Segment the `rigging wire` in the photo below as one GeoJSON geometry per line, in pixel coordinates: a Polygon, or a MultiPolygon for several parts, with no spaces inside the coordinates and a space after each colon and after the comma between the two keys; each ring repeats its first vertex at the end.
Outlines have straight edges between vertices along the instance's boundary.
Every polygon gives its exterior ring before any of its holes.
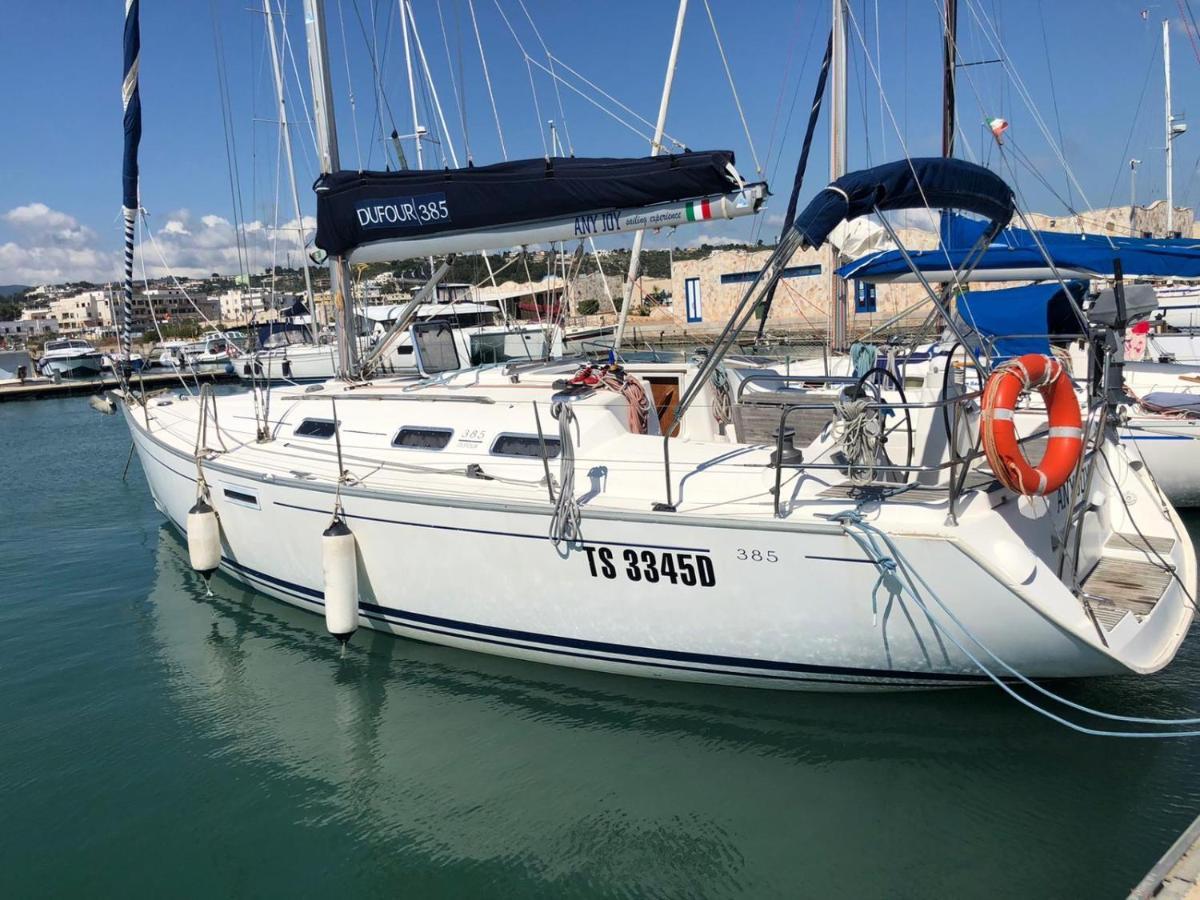
{"type": "Polygon", "coordinates": [[[240,223],[245,222],[239,171],[237,164],[236,140],[233,127],[222,38],[215,0],[210,0],[215,57],[225,145],[227,168],[235,233],[235,245],[238,257],[239,273],[245,277],[249,274],[245,235],[240,223]]]}
{"type": "Polygon", "coordinates": [[[461,34],[459,29],[458,10],[457,4],[454,6],[458,68],[458,79],[455,78],[454,63],[451,53],[441,0],[436,0],[436,6],[446,57],[448,70],[459,116],[463,139],[465,156],[469,167],[473,162],[466,114],[465,81],[463,74],[463,56],[461,46],[461,34]]]}
{"type": "Polygon", "coordinates": [[[1200,43],[1198,43],[1195,17],[1191,14],[1190,5],[1183,0],[1177,0],[1178,7],[1180,12],[1180,17],[1183,22],[1198,63],[1200,63],[1200,43]]]}
{"type": "MultiPolygon", "coordinates": [[[[386,109],[387,118],[393,132],[397,132],[395,117],[382,82],[379,59],[377,55],[377,43],[372,34],[369,34],[357,0],[351,0],[371,65],[373,90],[375,98],[375,109],[371,131],[371,139],[368,146],[367,165],[369,169],[377,140],[381,142],[384,138],[383,113],[386,109]]],[[[372,11],[372,30],[374,30],[374,5],[372,11]]],[[[387,153],[385,148],[384,153],[386,159],[387,153]]]]}
{"type": "MultiPolygon", "coordinates": [[[[290,63],[299,100],[292,104],[292,109],[305,110],[303,121],[307,127],[312,141],[311,147],[301,142],[305,152],[305,162],[309,164],[309,172],[316,172],[319,168],[316,157],[317,142],[312,117],[306,112],[310,108],[296,61],[295,54],[287,27],[287,2],[276,3],[280,20],[283,25],[281,41],[285,60],[290,63]]],[[[351,86],[350,97],[352,116],[354,111],[354,94],[351,86]]],[[[357,145],[358,137],[356,129],[355,140],[357,145]]],[[[291,124],[295,124],[295,120],[291,119],[291,124]]],[[[361,151],[360,153],[360,169],[361,167],[361,151]]],[[[347,67],[347,75],[349,78],[349,71],[347,67]]]]}
{"type": "Polygon", "coordinates": [[[543,127],[543,120],[539,100],[533,75],[532,66],[533,60],[525,49],[521,41],[498,0],[494,0],[495,5],[524,58],[526,64],[534,107],[537,129],[543,148],[543,155],[548,158],[550,154],[546,141],[546,136],[543,127]]]}
{"type": "Polygon", "coordinates": [[[431,102],[435,113],[441,139],[444,143],[442,154],[443,165],[446,165],[445,149],[449,149],[450,159],[455,168],[459,167],[459,161],[454,146],[453,140],[436,87],[431,68],[429,64],[415,19],[411,0],[408,3],[409,21],[411,25],[413,38],[425,80],[422,86],[423,95],[427,110],[431,102]],[[428,95],[424,93],[427,87],[428,95]]]}
{"type": "MultiPolygon", "coordinates": [[[[342,53],[345,65],[352,125],[356,150],[357,166],[359,172],[363,171],[364,166],[358,125],[356,101],[350,70],[349,59],[349,47],[346,35],[342,0],[338,0],[337,8],[342,45],[342,53]]],[[[314,146],[316,146],[315,131],[313,135],[314,146]]],[[[310,131],[312,131],[311,119],[309,116],[310,131]]],[[[293,55],[293,68],[295,65],[295,60],[293,55]]],[[[299,74],[296,78],[299,82],[299,74]]],[[[288,44],[290,50],[290,40],[288,44]]]]}
{"type": "MultiPolygon", "coordinates": [[[[874,0],[875,37],[876,65],[877,70],[882,72],[882,43],[880,35],[880,21],[879,0],[874,0]]],[[[885,160],[889,158],[886,143],[886,130],[884,120],[884,106],[882,98],[880,98],[879,114],[880,136],[880,155],[885,160]]]]}
{"type": "MultiPolygon", "coordinates": [[[[1043,2],[1038,0],[1038,9],[1040,21],[1043,46],[1045,53],[1049,85],[1060,145],[1066,146],[1062,127],[1062,123],[1054,78],[1054,70],[1049,49],[1043,2]]],[[[1067,209],[1074,209],[1073,197],[1069,178],[1066,178],[1066,186],[1068,198],[1067,209]]]]}
{"type": "MultiPolygon", "coordinates": [[[[767,166],[771,167],[771,157],[775,148],[775,139],[788,84],[792,84],[791,71],[801,30],[799,26],[802,4],[796,3],[796,14],[791,27],[792,40],[789,44],[788,52],[772,118],[765,154],[767,166]]],[[[799,91],[800,79],[798,76],[793,89],[793,104],[799,91]]],[[[817,29],[809,29],[809,48],[810,46],[817,29]]],[[[782,155],[782,142],[786,137],[786,130],[781,140],[780,155],[782,155]]],[[[804,72],[804,63],[798,71],[804,72]]],[[[806,50],[805,65],[808,58],[806,50]]]]}
{"type": "Polygon", "coordinates": [[[1055,142],[1022,77],[1015,67],[995,25],[979,10],[976,0],[965,0],[968,8],[992,49],[1001,60],[1002,67],[1009,75],[1009,81],[1018,94],[1050,148],[1064,169],[1071,184],[1080,195],[1084,205],[1092,209],[1091,203],[1075,175],[1074,171],[1064,155],[1061,147],[1055,142]]]}
{"type": "Polygon", "coordinates": [[[467,0],[482,65],[486,85],[496,127],[503,159],[507,161],[508,156],[491,80],[489,70],[479,29],[473,0],[467,0]]]}
{"type": "MultiPolygon", "coordinates": [[[[552,55],[553,61],[606,99],[610,101],[651,129],[655,129],[655,124],[632,109],[610,94],[566,63],[561,58],[552,55]]],[[[668,141],[681,150],[685,150],[687,145],[663,131],[663,140],[668,141]]],[[[575,90],[586,98],[585,94],[560,76],[556,76],[561,80],[564,85],[575,90]]],[[[595,105],[603,109],[597,102],[588,98],[595,105]]]]}
{"type": "Polygon", "coordinates": [[[757,153],[732,74],[709,2],[709,0],[703,0],[712,31],[744,132],[747,141],[749,146],[757,175],[761,178],[763,174],[763,168],[759,161],[757,153]]]}
{"type": "MultiPolygon", "coordinates": [[[[574,157],[575,153],[557,79],[552,79],[560,118],[567,141],[567,148],[570,156],[574,157]]],[[[517,0],[546,56],[552,77],[554,73],[553,57],[550,52],[548,47],[527,8],[524,0],[517,0]]]]}
{"type": "MultiPolygon", "coordinates": [[[[583,98],[648,143],[653,143],[652,135],[641,131],[636,127],[619,116],[569,82],[562,80],[563,85],[579,94],[583,98]]],[[[528,65],[535,66],[547,74],[551,74],[549,69],[536,60],[526,56],[525,60],[528,65]]],[[[669,139],[682,149],[683,145],[673,139],[669,139]]]]}

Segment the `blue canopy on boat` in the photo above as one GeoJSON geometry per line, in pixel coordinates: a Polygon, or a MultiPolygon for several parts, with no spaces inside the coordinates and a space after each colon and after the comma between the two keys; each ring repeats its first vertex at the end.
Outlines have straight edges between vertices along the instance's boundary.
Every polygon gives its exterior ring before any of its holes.
{"type": "MultiPolygon", "coordinates": [[[[1010,227],[1003,230],[988,246],[970,274],[977,280],[1036,280],[1056,277],[1038,243],[1044,247],[1060,274],[1070,277],[1106,277],[1114,274],[1114,260],[1119,259],[1126,276],[1169,277],[1200,277],[1200,242],[1190,239],[1138,238],[1028,230],[1010,227]]],[[[932,280],[952,280],[954,272],[961,269],[989,225],[952,213],[944,213],[939,248],[908,253],[915,266],[932,280]]],[[[916,280],[909,265],[899,251],[882,251],[849,263],[838,270],[839,276],[869,281],[916,280]]]]}
{"type": "Polygon", "coordinates": [[[851,173],[836,180],[820,192],[797,217],[794,224],[808,247],[820,247],[836,225],[872,212],[919,208],[940,209],[959,209],[986,217],[997,231],[1009,222],[1014,211],[1013,193],[1006,183],[990,170],[963,160],[940,158],[919,158],[898,161],[851,173]]]}
{"type": "Polygon", "coordinates": [[[1003,359],[1031,353],[1046,354],[1050,352],[1050,341],[1054,335],[1077,335],[1081,327],[1071,304],[1079,305],[1086,290],[1086,282],[1072,281],[1066,283],[1066,291],[1058,282],[997,290],[966,292],[958,295],[957,312],[968,328],[987,338],[995,358],[1003,359]]]}

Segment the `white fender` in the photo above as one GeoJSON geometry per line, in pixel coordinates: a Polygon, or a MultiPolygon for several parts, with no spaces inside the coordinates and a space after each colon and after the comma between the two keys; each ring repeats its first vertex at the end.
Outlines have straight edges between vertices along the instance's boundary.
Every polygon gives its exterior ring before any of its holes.
{"type": "Polygon", "coordinates": [[[358,628],[358,588],[356,542],[354,536],[342,518],[337,517],[322,534],[322,561],[323,567],[325,615],[327,630],[344,645],[358,628]]]}
{"type": "Polygon", "coordinates": [[[190,565],[207,579],[219,567],[221,556],[221,546],[219,522],[214,509],[202,498],[198,498],[194,506],[188,511],[186,531],[190,565]]]}

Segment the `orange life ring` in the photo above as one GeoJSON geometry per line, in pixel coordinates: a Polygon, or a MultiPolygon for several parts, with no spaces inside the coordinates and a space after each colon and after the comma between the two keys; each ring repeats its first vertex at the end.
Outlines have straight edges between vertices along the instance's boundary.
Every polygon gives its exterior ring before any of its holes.
{"type": "Polygon", "coordinates": [[[994,371],[987,380],[982,399],[981,433],[983,446],[990,465],[997,478],[1013,491],[1028,496],[1041,496],[1055,491],[1068,481],[1077,465],[1082,452],[1082,425],[1080,407],[1069,376],[1060,360],[1040,354],[1027,354],[1005,364],[994,371]],[[1049,413],[1049,436],[1044,455],[1037,466],[1030,465],[1020,447],[1013,417],[1015,407],[1021,396],[1033,388],[1039,389],[1049,413]]]}

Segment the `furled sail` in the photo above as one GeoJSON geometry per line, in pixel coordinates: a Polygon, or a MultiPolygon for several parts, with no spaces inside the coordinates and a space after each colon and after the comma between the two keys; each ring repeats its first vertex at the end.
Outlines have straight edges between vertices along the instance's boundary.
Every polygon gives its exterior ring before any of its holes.
{"type": "Polygon", "coordinates": [[[528,243],[591,237],[755,213],[767,195],[765,184],[745,185],[734,170],[732,151],[709,151],[641,158],[553,158],[506,162],[488,166],[453,169],[388,172],[342,171],[323,176],[313,185],[318,197],[316,246],[333,255],[347,255],[354,262],[383,261],[476,249],[494,249],[528,243]]]}

